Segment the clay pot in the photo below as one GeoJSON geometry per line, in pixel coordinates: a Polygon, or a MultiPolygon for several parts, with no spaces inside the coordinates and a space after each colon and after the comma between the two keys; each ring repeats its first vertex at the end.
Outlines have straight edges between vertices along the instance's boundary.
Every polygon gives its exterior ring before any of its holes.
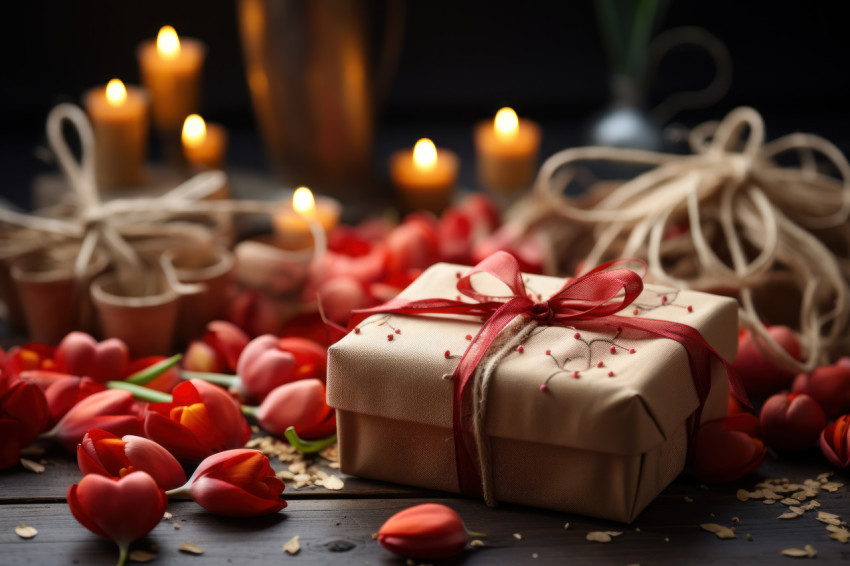
{"type": "Polygon", "coordinates": [[[231,287],[231,275],[235,262],[234,255],[224,247],[216,247],[206,253],[198,253],[187,251],[171,254],[171,262],[181,283],[203,285],[203,289],[200,293],[181,295],[179,302],[176,336],[179,344],[186,344],[192,339],[200,338],[209,322],[223,317],[229,302],[231,287]]]}
{"type": "Polygon", "coordinates": [[[148,275],[144,285],[138,285],[136,289],[131,289],[121,283],[113,272],[97,277],[91,284],[90,290],[100,321],[104,337],[115,337],[125,341],[133,358],[154,355],[171,355],[172,345],[180,297],[161,276],[148,275]]]}
{"type": "Polygon", "coordinates": [[[91,304],[85,291],[91,279],[106,269],[107,261],[104,256],[95,256],[80,282],[75,279],[73,268],[77,247],[60,246],[54,249],[31,253],[13,262],[10,269],[11,276],[24,316],[30,339],[47,344],[58,344],[65,335],[74,330],[95,331],[91,304]]]}

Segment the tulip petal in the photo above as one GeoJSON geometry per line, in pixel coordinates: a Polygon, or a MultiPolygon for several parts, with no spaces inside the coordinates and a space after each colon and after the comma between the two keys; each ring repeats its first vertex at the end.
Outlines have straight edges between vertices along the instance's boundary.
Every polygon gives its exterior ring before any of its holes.
{"type": "Polygon", "coordinates": [[[233,484],[226,481],[205,476],[192,483],[189,490],[195,502],[211,512],[227,516],[242,517],[260,516],[277,512],[286,507],[288,502],[278,497],[270,498],[258,497],[233,484]]]}

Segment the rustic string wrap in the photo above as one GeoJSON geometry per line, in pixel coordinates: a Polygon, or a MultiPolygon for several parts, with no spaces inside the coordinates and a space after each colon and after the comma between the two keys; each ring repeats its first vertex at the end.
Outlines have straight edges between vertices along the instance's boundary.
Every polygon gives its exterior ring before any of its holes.
{"type": "MultiPolygon", "coordinates": [[[[696,290],[732,289],[739,297],[741,323],[753,332],[760,349],[780,366],[795,371],[810,371],[824,361],[846,331],[848,319],[848,286],[838,259],[811,231],[842,226],[850,213],[850,164],[838,148],[819,136],[795,133],[765,144],[764,122],[753,108],[741,107],[728,114],[720,123],[707,123],[693,129],[689,141],[694,154],[685,156],[638,150],[603,147],[582,147],[564,150],[548,158],[540,168],[532,195],[516,209],[516,221],[524,231],[548,221],[566,219],[579,231],[590,231],[594,243],[583,266],[587,270],[612,257],[643,257],[647,262],[651,281],[696,290]],[[793,358],[768,335],[752,296],[759,287],[783,277],[800,290],[799,333],[803,354],[801,362],[793,358]],[[588,208],[562,194],[570,180],[569,167],[588,160],[657,167],[622,184],[588,208]],[[788,152],[797,152],[801,165],[796,168],[779,166],[775,160],[788,152]],[[839,178],[830,177],[819,170],[816,157],[830,165],[839,178]],[[685,277],[676,275],[677,260],[692,262],[685,277]],[[679,228],[687,220],[687,231],[677,238],[666,238],[670,228],[679,228]],[[710,243],[714,235],[721,236],[726,246],[721,255],[710,243]]],[[[570,249],[572,235],[557,244],[560,249],[570,249]]]]}
{"type": "Polygon", "coordinates": [[[75,216],[67,218],[52,218],[31,214],[24,214],[0,208],[0,221],[79,243],[80,249],[74,264],[75,277],[81,282],[97,249],[105,248],[123,286],[128,289],[149,283],[151,273],[162,272],[167,283],[179,294],[199,292],[199,285],[185,285],[178,281],[169,255],[164,254],[155,265],[147,265],[125,236],[130,233],[135,236],[177,236],[193,241],[200,236],[212,238],[209,228],[197,223],[173,222],[175,217],[182,214],[250,213],[269,214],[274,211],[269,202],[256,201],[204,200],[226,184],[227,178],[222,171],[208,171],[197,174],[159,197],[153,198],[117,198],[104,203],[95,180],[94,134],[90,123],[83,109],[71,104],[61,104],[52,109],[47,120],[47,139],[73,194],[76,205],[75,216]],[[78,163],[64,138],[63,126],[66,122],[72,126],[80,140],[81,154],[78,163]]]}

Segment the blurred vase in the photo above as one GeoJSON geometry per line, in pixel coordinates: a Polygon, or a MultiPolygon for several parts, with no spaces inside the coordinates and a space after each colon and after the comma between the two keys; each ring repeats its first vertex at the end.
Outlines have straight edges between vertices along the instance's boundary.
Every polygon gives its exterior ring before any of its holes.
{"type": "Polygon", "coordinates": [[[404,3],[400,0],[369,1],[365,0],[238,0],[238,16],[248,82],[256,117],[272,167],[282,182],[292,186],[306,184],[318,191],[348,201],[361,198],[373,184],[373,143],[376,112],[398,58],[404,22],[404,3]]]}

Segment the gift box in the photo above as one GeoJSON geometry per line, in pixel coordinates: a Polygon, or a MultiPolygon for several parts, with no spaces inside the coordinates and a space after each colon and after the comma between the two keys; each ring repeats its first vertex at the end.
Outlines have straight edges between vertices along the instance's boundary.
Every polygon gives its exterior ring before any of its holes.
{"type": "MultiPolygon", "coordinates": [[[[480,313],[475,300],[458,291],[470,267],[439,263],[427,270],[382,312],[371,314],[329,350],[328,402],[337,412],[341,470],[348,474],[450,492],[468,492],[468,470],[459,464],[461,443],[474,455],[475,480],[489,499],[554,509],[630,523],[685,467],[695,411],[703,422],[726,415],[728,388],[725,364],[715,355],[708,356],[702,382],[693,374],[693,343],[671,339],[641,328],[690,327],[722,358],[732,361],[737,348],[737,303],[733,299],[696,292],[645,285],[639,295],[615,315],[571,321],[555,320],[547,313],[532,320],[519,315],[502,328],[475,369],[466,396],[473,395],[471,405],[456,399],[459,361],[473,342],[480,346],[482,320],[505,315],[480,313]],[[416,309],[392,308],[406,303],[439,307],[409,314],[416,309]],[[468,302],[469,310],[440,306],[468,302]]],[[[522,274],[522,282],[529,297],[527,312],[546,311],[541,302],[564,286],[564,279],[522,274]]],[[[476,281],[477,299],[490,299],[500,284],[481,274],[476,281]]],[[[610,297],[614,303],[623,299],[623,291],[610,297]]]]}

